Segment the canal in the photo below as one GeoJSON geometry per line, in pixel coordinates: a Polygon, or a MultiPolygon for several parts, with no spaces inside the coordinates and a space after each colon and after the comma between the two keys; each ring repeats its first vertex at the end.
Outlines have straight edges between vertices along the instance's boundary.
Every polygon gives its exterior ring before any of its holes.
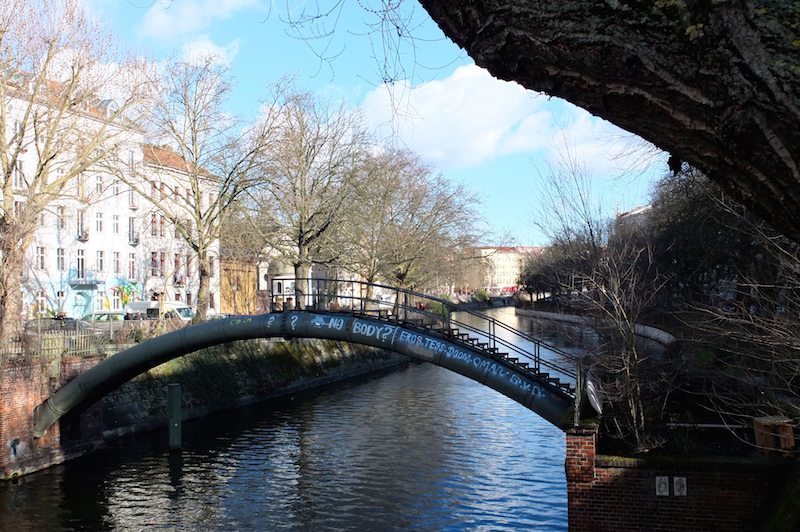
{"type": "MultiPolygon", "coordinates": [[[[529,530],[554,531],[567,529],[563,433],[516,403],[475,382],[429,364],[411,365],[407,369],[306,395],[184,423],[184,450],[169,453],[166,434],[160,431],[124,438],[103,451],[0,486],[0,530],[136,530],[154,528],[173,530],[262,530],[285,529],[440,530],[444,529],[529,530]]],[[[510,308],[493,311],[496,317],[521,328],[510,308]]]]}

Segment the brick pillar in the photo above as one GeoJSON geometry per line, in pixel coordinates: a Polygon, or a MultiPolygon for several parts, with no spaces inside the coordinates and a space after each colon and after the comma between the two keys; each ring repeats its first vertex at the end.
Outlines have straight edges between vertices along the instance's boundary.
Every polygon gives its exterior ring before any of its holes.
{"type": "Polygon", "coordinates": [[[592,489],[595,478],[595,464],[597,428],[590,428],[578,427],[570,429],[566,432],[566,452],[565,465],[568,495],[568,526],[570,531],[577,532],[594,530],[594,525],[591,515],[591,503],[592,489]]]}

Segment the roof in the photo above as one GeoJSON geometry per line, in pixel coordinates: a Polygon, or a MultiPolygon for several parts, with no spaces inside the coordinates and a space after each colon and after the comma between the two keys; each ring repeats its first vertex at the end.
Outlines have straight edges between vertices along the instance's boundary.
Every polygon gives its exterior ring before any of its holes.
{"type": "Polygon", "coordinates": [[[184,172],[188,172],[190,167],[186,160],[168,146],[158,146],[146,144],[142,146],[145,164],[153,164],[177,170],[184,172]]]}

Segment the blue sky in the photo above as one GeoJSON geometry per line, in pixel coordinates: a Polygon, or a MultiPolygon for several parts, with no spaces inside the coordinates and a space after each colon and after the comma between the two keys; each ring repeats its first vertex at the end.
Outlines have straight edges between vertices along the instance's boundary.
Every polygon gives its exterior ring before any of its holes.
{"type": "Polygon", "coordinates": [[[287,19],[299,17],[303,8],[310,14],[317,7],[339,6],[336,0],[104,0],[84,0],[98,19],[117,37],[121,49],[157,61],[166,57],[195,57],[212,53],[230,66],[235,78],[230,111],[245,118],[254,116],[272,84],[289,75],[298,87],[363,110],[365,120],[379,138],[405,146],[418,153],[437,171],[473,190],[482,201],[481,210],[494,236],[490,241],[523,245],[542,245],[546,241],[532,221],[543,212],[540,203],[541,176],[564,149],[584,162],[592,178],[593,192],[609,214],[646,203],[652,182],[665,171],[664,156],[649,150],[631,135],[563,101],[526,90],[516,84],[495,80],[445,37],[415,0],[404,1],[401,27],[391,26],[391,33],[410,37],[386,41],[377,15],[361,8],[356,0],[343,0],[341,8],[301,30],[306,37],[315,33],[323,37],[299,39],[287,19]]]}

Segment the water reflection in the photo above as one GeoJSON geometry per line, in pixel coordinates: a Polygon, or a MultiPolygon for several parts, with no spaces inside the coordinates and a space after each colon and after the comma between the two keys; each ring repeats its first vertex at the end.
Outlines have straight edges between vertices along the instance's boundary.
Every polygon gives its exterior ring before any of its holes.
{"type": "Polygon", "coordinates": [[[91,530],[162,528],[178,530],[215,529],[406,529],[439,530],[447,528],[566,530],[566,492],[563,467],[564,434],[519,405],[492,390],[445,370],[427,364],[411,366],[406,370],[298,400],[256,407],[184,424],[184,449],[179,453],[169,453],[166,433],[158,432],[129,438],[100,453],[29,477],[16,484],[0,484],[0,516],[4,529],[91,530]]]}

